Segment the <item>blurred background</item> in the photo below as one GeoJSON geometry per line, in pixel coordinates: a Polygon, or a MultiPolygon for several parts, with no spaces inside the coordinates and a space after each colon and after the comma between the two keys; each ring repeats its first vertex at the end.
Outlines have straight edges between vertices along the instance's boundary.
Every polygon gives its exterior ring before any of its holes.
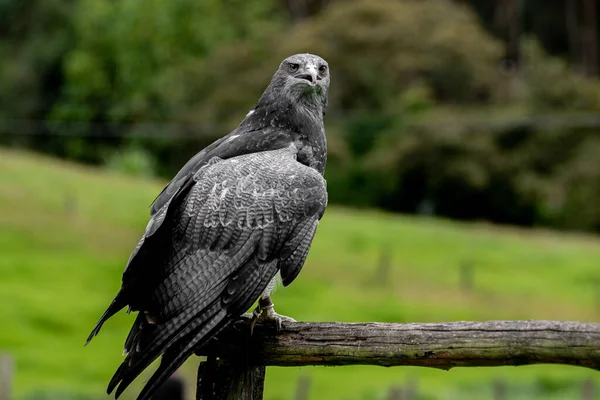
{"type": "MultiPolygon", "coordinates": [[[[133,317],[121,313],[105,326],[100,336],[84,349],[85,338],[118,289],[123,268],[148,219],[148,207],[170,177],[196,152],[235,127],[257,100],[282,59],[297,52],[317,53],[329,61],[332,81],[326,124],[329,153],[326,175],[331,200],[300,278],[274,295],[278,311],[301,321],[381,321],[388,322],[511,319],[554,319],[598,322],[600,314],[600,113],[599,0],[0,0],[0,398],[35,400],[105,400],[104,388],[121,360],[121,348],[133,317]]],[[[589,369],[556,366],[456,369],[449,372],[403,367],[268,368],[265,399],[388,399],[417,400],[600,399],[600,376],[589,369]]],[[[189,399],[194,398],[195,356],[177,373],[189,399]]],[[[123,396],[133,400],[148,374],[123,396]]]]}

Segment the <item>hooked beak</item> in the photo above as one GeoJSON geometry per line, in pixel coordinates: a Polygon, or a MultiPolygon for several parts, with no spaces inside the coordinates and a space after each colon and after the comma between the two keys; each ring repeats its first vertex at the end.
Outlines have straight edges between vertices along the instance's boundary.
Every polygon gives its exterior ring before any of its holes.
{"type": "Polygon", "coordinates": [[[318,75],[316,68],[312,65],[308,65],[306,69],[306,73],[297,75],[296,78],[303,79],[304,79],[310,82],[312,86],[317,85],[318,75]]]}

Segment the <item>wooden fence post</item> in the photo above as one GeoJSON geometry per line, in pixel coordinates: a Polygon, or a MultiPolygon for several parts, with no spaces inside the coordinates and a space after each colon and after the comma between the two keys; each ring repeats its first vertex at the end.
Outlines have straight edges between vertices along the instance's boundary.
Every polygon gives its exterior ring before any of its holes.
{"type": "Polygon", "coordinates": [[[209,356],[206,361],[201,362],[198,369],[198,380],[196,396],[196,400],[258,400],[262,399],[263,395],[265,372],[266,366],[253,366],[242,363],[232,358],[228,359],[218,359],[213,356],[209,356]]]}

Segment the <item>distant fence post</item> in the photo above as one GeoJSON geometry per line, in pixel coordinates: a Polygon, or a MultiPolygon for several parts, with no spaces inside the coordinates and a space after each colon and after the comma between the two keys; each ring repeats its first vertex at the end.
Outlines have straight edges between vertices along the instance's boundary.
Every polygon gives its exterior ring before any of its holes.
{"type": "Polygon", "coordinates": [[[405,388],[405,396],[404,400],[415,400],[418,398],[419,384],[417,377],[413,376],[409,376],[406,383],[405,388]]]}
{"type": "Polygon", "coordinates": [[[64,206],[65,212],[68,218],[72,219],[70,220],[75,220],[77,216],[78,211],[78,207],[77,198],[74,193],[70,192],[65,194],[64,199],[64,206]]]}
{"type": "Polygon", "coordinates": [[[459,279],[461,288],[463,292],[468,293],[472,291],[474,286],[474,266],[472,260],[465,260],[460,263],[459,274],[459,279]]]}
{"type": "Polygon", "coordinates": [[[392,385],[390,388],[387,399],[390,400],[416,400],[418,396],[418,382],[415,378],[411,376],[407,380],[404,386],[400,386],[397,384],[392,385]]]}
{"type": "Polygon", "coordinates": [[[379,286],[383,286],[388,285],[391,281],[391,250],[387,247],[385,247],[380,250],[379,258],[377,264],[374,280],[374,283],[379,286]]]}
{"type": "Polygon", "coordinates": [[[0,354],[0,400],[12,400],[12,393],[13,363],[12,358],[7,354],[0,354]]]}
{"type": "Polygon", "coordinates": [[[507,386],[505,381],[501,379],[498,379],[494,381],[493,386],[493,399],[496,400],[505,400],[507,397],[507,386]]]}
{"type": "Polygon", "coordinates": [[[595,301],[596,308],[599,312],[600,310],[600,278],[597,278],[594,283],[595,283],[595,301]]]}
{"type": "Polygon", "coordinates": [[[306,375],[301,375],[298,379],[295,400],[308,400],[309,396],[310,384],[310,377],[306,375]]]}
{"type": "Polygon", "coordinates": [[[396,384],[395,384],[390,387],[390,388],[387,400],[404,400],[403,397],[403,391],[402,387],[401,387],[396,384]]]}
{"type": "Polygon", "coordinates": [[[595,400],[596,398],[596,390],[594,382],[591,378],[589,378],[584,381],[583,386],[582,396],[582,400],[595,400]]]}

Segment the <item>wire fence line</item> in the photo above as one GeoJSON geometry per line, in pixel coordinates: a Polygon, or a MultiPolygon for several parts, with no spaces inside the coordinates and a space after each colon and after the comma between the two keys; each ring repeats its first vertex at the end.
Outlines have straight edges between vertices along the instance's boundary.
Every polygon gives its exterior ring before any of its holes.
{"type": "Polygon", "coordinates": [[[83,122],[48,120],[14,119],[0,119],[0,134],[8,136],[18,135],[33,136],[43,136],[105,138],[119,138],[125,136],[129,138],[135,137],[153,139],[167,138],[172,139],[196,139],[199,135],[205,136],[228,130],[224,124],[219,126],[203,124],[190,124],[171,122],[142,122],[130,123],[108,122],[83,122]]]}
{"type": "MultiPolygon", "coordinates": [[[[229,131],[231,126],[224,124],[216,124],[172,122],[97,122],[45,120],[0,118],[0,135],[12,136],[16,135],[69,137],[136,138],[158,139],[165,138],[177,140],[192,140],[202,136],[215,136],[229,131]]],[[[440,129],[444,130],[463,129],[485,133],[498,133],[519,130],[532,130],[547,131],[569,129],[600,129],[600,113],[573,113],[567,114],[535,115],[501,119],[495,121],[484,116],[465,121],[459,121],[455,119],[443,120],[436,119],[433,123],[423,124],[416,122],[411,126],[418,128],[422,126],[428,129],[440,129]]],[[[343,121],[342,115],[335,118],[343,121]]]]}

